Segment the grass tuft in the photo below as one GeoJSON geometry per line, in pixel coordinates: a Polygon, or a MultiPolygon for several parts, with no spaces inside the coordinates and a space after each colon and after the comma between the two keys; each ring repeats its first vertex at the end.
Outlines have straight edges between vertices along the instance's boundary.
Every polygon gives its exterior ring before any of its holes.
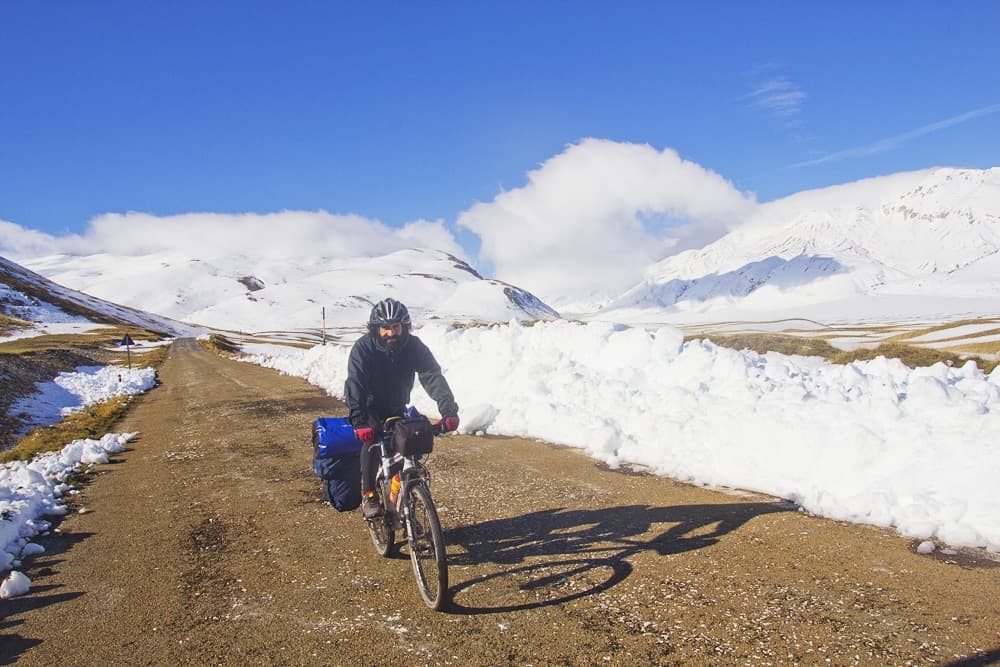
{"type": "Polygon", "coordinates": [[[199,339],[199,344],[206,350],[223,356],[232,357],[242,355],[242,350],[240,346],[222,334],[212,333],[205,339],[199,339]]]}
{"type": "Polygon", "coordinates": [[[0,312],[0,337],[10,335],[16,331],[30,327],[30,323],[19,319],[8,316],[0,312]]]}
{"type": "Polygon", "coordinates": [[[778,334],[750,334],[722,335],[709,334],[689,336],[684,340],[697,339],[706,339],[717,345],[737,350],[748,349],[761,354],[768,352],[776,352],[789,355],[818,356],[831,359],[841,351],[822,339],[778,334]]]}
{"type": "Polygon", "coordinates": [[[927,348],[895,342],[885,342],[872,349],[859,349],[848,351],[842,351],[831,360],[835,363],[844,364],[875,359],[879,356],[898,359],[911,368],[926,367],[942,362],[950,366],[962,366],[966,360],[956,353],[932,348],[927,348]]]}

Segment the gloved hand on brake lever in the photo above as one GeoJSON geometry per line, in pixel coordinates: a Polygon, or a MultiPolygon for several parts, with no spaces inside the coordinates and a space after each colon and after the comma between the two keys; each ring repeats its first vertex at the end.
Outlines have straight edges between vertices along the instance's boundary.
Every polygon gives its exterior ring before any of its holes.
{"type": "Polygon", "coordinates": [[[451,432],[457,430],[459,423],[459,418],[456,416],[451,416],[447,417],[444,417],[441,421],[442,432],[444,433],[451,432]]]}
{"type": "Polygon", "coordinates": [[[363,443],[367,445],[375,442],[375,429],[368,427],[355,429],[356,437],[363,443]]]}

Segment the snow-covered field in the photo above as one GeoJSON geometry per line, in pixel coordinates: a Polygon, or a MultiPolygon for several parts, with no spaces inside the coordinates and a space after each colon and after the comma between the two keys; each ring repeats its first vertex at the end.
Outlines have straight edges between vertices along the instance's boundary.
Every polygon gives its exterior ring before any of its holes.
{"type": "Polygon", "coordinates": [[[77,368],[74,372],[61,372],[52,382],[38,383],[35,394],[15,402],[9,411],[13,415],[25,414],[25,431],[33,427],[55,423],[65,416],[92,404],[120,395],[142,393],[153,387],[156,381],[156,370],[151,368],[127,368],[112,366],[90,366],[77,368]]]}
{"type": "MultiPolygon", "coordinates": [[[[1000,368],[986,376],[972,362],[958,369],[940,365],[912,370],[897,361],[881,359],[838,366],[816,358],[734,351],[702,341],[684,342],[680,331],[667,326],[654,332],[602,323],[577,324],[560,321],[527,327],[516,324],[466,329],[426,326],[417,333],[436,354],[461,406],[462,432],[521,436],[574,446],[613,466],[641,465],[656,473],[691,482],[750,490],[793,500],[808,511],[832,518],[889,527],[915,539],[1000,551],[1000,498],[995,491],[996,470],[1000,470],[1000,368]]],[[[251,347],[254,362],[305,378],[336,396],[343,395],[349,346],[318,346],[308,350],[261,345],[251,347]]],[[[418,388],[412,402],[420,409],[434,415],[433,402],[418,388]]]]}
{"type": "Polygon", "coordinates": [[[103,325],[84,320],[79,322],[69,323],[54,323],[32,324],[31,326],[15,330],[6,336],[0,337],[0,343],[31,338],[47,335],[84,334],[96,331],[103,328],[110,328],[111,325],[103,325]]]}

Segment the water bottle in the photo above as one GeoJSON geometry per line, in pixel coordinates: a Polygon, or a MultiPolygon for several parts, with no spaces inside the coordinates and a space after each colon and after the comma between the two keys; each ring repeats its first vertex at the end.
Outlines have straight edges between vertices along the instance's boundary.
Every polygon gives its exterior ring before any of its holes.
{"type": "Polygon", "coordinates": [[[389,497],[390,504],[395,505],[397,499],[401,484],[399,475],[397,472],[392,478],[390,486],[389,497]]]}

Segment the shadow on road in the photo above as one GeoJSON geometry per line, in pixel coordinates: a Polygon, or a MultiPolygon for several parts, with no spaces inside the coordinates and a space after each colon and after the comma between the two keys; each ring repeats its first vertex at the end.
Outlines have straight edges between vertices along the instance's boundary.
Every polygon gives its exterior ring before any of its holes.
{"type": "Polygon", "coordinates": [[[41,640],[25,638],[17,634],[0,634],[0,665],[14,664],[20,656],[27,650],[41,643],[41,640]]]}
{"type": "Polygon", "coordinates": [[[34,539],[47,549],[44,553],[26,560],[24,571],[32,580],[31,590],[25,595],[3,601],[0,623],[0,651],[0,665],[13,663],[25,651],[41,642],[37,639],[25,638],[18,634],[9,634],[5,632],[18,625],[23,624],[25,620],[13,618],[50,605],[62,603],[82,596],[84,592],[48,593],[62,587],[57,584],[43,584],[46,579],[57,573],[56,567],[64,561],[61,555],[69,551],[76,544],[92,536],[91,532],[67,533],[52,532],[48,537],[34,539]]]}
{"type": "Polygon", "coordinates": [[[663,555],[695,550],[717,543],[721,538],[757,516],[795,510],[795,505],[785,502],[754,502],[725,504],[704,504],[661,508],[639,505],[587,510],[551,509],[450,530],[446,535],[446,543],[464,548],[465,553],[448,556],[452,572],[463,566],[491,563],[523,566],[504,569],[460,583],[451,587],[453,613],[476,614],[506,612],[559,604],[605,591],[627,578],[634,568],[627,558],[643,552],[652,552],[663,555]],[[470,590],[487,581],[507,587],[497,605],[475,605],[470,590]],[[658,532],[659,525],[670,526],[658,532]]]}
{"type": "Polygon", "coordinates": [[[986,667],[990,665],[1000,665],[1000,648],[978,653],[970,656],[946,663],[945,667],[986,667]]]}
{"type": "Polygon", "coordinates": [[[27,650],[41,643],[39,639],[28,638],[19,634],[2,632],[25,622],[20,620],[10,620],[11,616],[28,612],[32,610],[74,599],[83,595],[82,591],[47,595],[33,595],[20,598],[15,598],[5,601],[4,615],[0,623],[0,665],[12,664],[27,650]]]}

